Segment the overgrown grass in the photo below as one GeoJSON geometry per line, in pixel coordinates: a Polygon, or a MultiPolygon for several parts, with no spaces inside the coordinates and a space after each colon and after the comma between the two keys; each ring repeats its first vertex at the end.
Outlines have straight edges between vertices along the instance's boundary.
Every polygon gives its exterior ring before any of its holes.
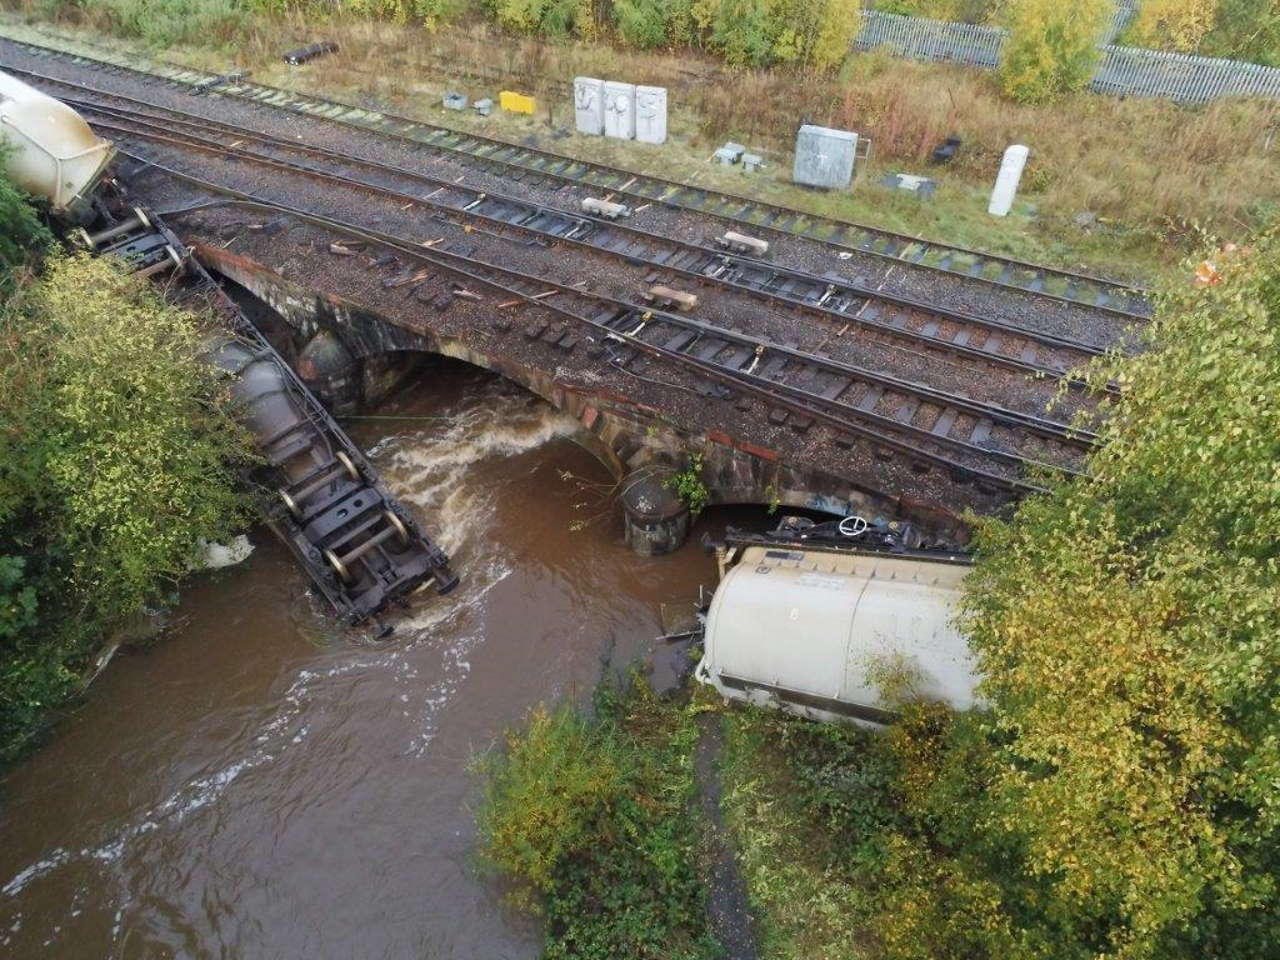
{"type": "Polygon", "coordinates": [[[705,924],[705,893],[696,868],[698,824],[692,803],[694,787],[692,754],[697,732],[690,713],[677,704],[659,698],[637,674],[624,687],[606,681],[595,693],[594,713],[589,717],[570,704],[534,710],[523,728],[508,735],[504,748],[479,757],[474,769],[485,780],[477,820],[482,864],[515,884],[511,898],[516,906],[545,916],[547,958],[703,960],[718,952],[705,924]]]}
{"type": "Polygon", "coordinates": [[[706,56],[623,50],[601,43],[551,42],[503,34],[483,19],[435,31],[348,16],[246,15],[192,31],[188,46],[173,46],[162,10],[206,5],[215,12],[234,0],[111,0],[85,7],[52,0],[16,0],[29,15],[83,28],[99,40],[104,32],[151,39],[170,58],[215,70],[247,68],[264,81],[384,106],[412,116],[514,139],[549,136],[548,114],[557,129],[572,128],[571,78],[582,73],[665,85],[671,90],[671,142],[662,148],[570,134],[548,144],[562,153],[744,193],[803,209],[1052,264],[1144,279],[1172,267],[1177,251],[1199,242],[1202,229],[1229,239],[1249,231],[1280,207],[1280,103],[1229,99],[1204,108],[1183,108],[1161,100],[1078,94],[1052,106],[1013,105],[1003,98],[993,75],[958,67],[916,64],[876,53],[851,55],[836,76],[782,70],[731,70],[706,56]],[[790,148],[801,120],[857,130],[872,140],[873,155],[850,193],[813,193],[789,184],[790,148]],[[491,95],[501,88],[524,89],[539,96],[538,116],[478,118],[440,110],[438,97],[450,87],[491,95]],[[1013,216],[997,221],[986,214],[986,201],[1002,151],[1013,141],[1029,144],[1033,153],[1013,216]],[[714,147],[729,137],[764,151],[768,168],[752,177],[706,162],[714,147]],[[340,41],[343,53],[300,71],[280,64],[280,51],[322,34],[340,41]],[[930,202],[892,193],[874,184],[885,172],[926,173],[939,181],[938,193],[930,202]],[[953,132],[965,141],[955,162],[941,169],[928,163],[933,146],[953,132]],[[118,12],[136,7],[157,11],[151,27],[118,12]]]}
{"type": "Polygon", "coordinates": [[[996,842],[980,824],[989,812],[984,790],[990,774],[982,714],[955,714],[938,704],[913,703],[904,708],[902,723],[877,735],[848,726],[819,724],[757,709],[735,708],[725,714],[727,748],[722,767],[727,818],[736,837],[753,907],[759,912],[763,956],[785,960],[885,958],[925,960],[947,957],[1081,956],[1076,950],[1053,947],[1053,923],[1023,929],[1017,921],[1039,909],[1036,887],[1019,873],[1017,847],[996,842]]]}

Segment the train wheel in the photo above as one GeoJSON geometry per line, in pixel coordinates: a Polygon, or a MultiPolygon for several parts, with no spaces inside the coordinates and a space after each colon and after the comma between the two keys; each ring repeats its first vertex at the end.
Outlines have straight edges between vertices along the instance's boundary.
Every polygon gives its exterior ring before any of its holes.
{"type": "Polygon", "coordinates": [[[407,546],[410,544],[411,540],[410,534],[402,520],[391,510],[385,510],[384,515],[388,522],[397,532],[402,545],[407,546]]]}
{"type": "Polygon", "coordinates": [[[292,516],[296,519],[301,519],[301,509],[297,502],[291,497],[287,491],[282,489],[277,492],[292,516]]]}
{"type": "Polygon", "coordinates": [[[344,451],[338,451],[334,456],[343,466],[352,480],[358,482],[361,478],[360,473],[351,459],[344,451]]]}
{"type": "Polygon", "coordinates": [[[334,551],[326,548],[324,551],[324,556],[341,580],[345,583],[349,583],[351,579],[349,570],[347,567],[334,551]]]}

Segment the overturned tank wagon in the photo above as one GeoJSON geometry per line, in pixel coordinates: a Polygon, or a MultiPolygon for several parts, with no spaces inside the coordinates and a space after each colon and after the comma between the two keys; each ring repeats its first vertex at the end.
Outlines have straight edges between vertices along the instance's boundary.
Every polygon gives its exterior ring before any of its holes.
{"type": "Polygon", "coordinates": [[[277,502],[264,511],[266,519],[309,571],[318,587],[336,609],[357,623],[393,602],[434,583],[438,592],[449,593],[458,582],[445,554],[421,534],[413,518],[382,487],[366,461],[329,420],[276,353],[251,340],[228,333],[218,336],[207,353],[212,363],[233,378],[231,388],[242,420],[256,439],[266,462],[261,479],[275,489],[277,502]]]}
{"type": "Polygon", "coordinates": [[[71,107],[0,71],[0,149],[7,153],[6,165],[9,175],[18,186],[32,196],[47,201],[50,213],[63,222],[87,224],[95,217],[94,190],[107,172],[115,152],[112,144],[96,135],[80,115],[71,107]]]}
{"type": "Polygon", "coordinates": [[[154,211],[128,204],[126,183],[110,167],[115,148],[97,137],[73,109],[0,72],[0,115],[8,170],[24,189],[47,204],[51,219],[75,246],[117,262],[137,277],[166,277],[168,294],[176,301],[211,309],[225,324],[206,349],[208,361],[229,377],[239,416],[256,440],[263,459],[251,479],[272,493],[262,504],[262,518],[283,541],[339,616],[355,625],[430,585],[443,595],[459,583],[447,557],[381,483],[373,467],[275,349],[154,211]]]}
{"type": "Polygon", "coordinates": [[[959,710],[974,706],[977,675],[967,642],[953,624],[962,582],[972,565],[965,559],[936,553],[749,541],[730,545],[722,556],[724,573],[707,610],[704,633],[704,653],[694,675],[729,699],[773,707],[817,720],[849,720],[873,728],[892,722],[896,716],[880,690],[886,675],[899,674],[909,683],[911,697],[942,701],[959,710]]]}

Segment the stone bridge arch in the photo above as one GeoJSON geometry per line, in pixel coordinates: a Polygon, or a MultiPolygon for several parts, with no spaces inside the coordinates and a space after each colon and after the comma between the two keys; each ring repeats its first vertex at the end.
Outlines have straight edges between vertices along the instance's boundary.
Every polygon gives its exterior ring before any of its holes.
{"type": "Polygon", "coordinates": [[[197,245],[196,254],[211,269],[238,284],[285,321],[299,344],[297,366],[299,374],[331,407],[347,412],[379,402],[412,368],[409,359],[426,353],[449,357],[503,376],[581,422],[583,443],[620,479],[655,468],[668,473],[686,470],[694,455],[700,456],[709,506],[750,504],[794,507],[834,514],[890,518],[904,515],[904,504],[860,488],[834,475],[788,464],[776,453],[717,431],[687,432],[663,416],[663,411],[643,407],[601,385],[588,388],[557,376],[556,371],[477,351],[461,336],[436,329],[426,322],[417,330],[392,322],[372,310],[289,281],[253,260],[219,249],[197,245]]]}

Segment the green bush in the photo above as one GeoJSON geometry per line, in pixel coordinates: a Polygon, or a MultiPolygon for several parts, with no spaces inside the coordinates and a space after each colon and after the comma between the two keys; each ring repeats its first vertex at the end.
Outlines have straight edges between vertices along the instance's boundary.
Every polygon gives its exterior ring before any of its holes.
{"type": "Polygon", "coordinates": [[[523,730],[509,734],[504,749],[480,757],[474,768],[485,781],[476,820],[483,864],[516,883],[515,904],[545,915],[547,958],[702,960],[714,955],[714,943],[704,929],[705,895],[695,869],[696,822],[692,810],[692,749],[697,730],[683,709],[658,698],[638,676],[625,689],[606,682],[596,692],[594,717],[588,718],[572,706],[533,710],[523,730]]]}
{"type": "Polygon", "coordinates": [[[1000,70],[1001,83],[1006,93],[1016,101],[1027,103],[1045,102],[1087,87],[1100,54],[1097,45],[1103,29],[1114,11],[1110,0],[1075,0],[1067,4],[1056,0],[1011,0],[1006,13],[1010,35],[1004,45],[1000,70]]]}
{"type": "MultiPolygon", "coordinates": [[[[992,771],[984,715],[957,715],[937,704],[911,703],[901,707],[902,722],[883,734],[839,724],[819,724],[758,710],[735,710],[727,717],[729,752],[726,774],[729,818],[739,839],[751,898],[762,919],[765,954],[781,958],[869,955],[894,960],[932,960],[939,957],[1045,957],[1050,938],[1026,917],[1037,912],[1035,886],[1020,870],[1019,850],[983,828],[992,808],[986,797],[992,771]]],[[[1055,956],[1085,959],[1087,953],[1066,950],[1055,956]]]]}
{"type": "Polygon", "coordinates": [[[1280,67],[1280,4],[1272,0],[1219,0],[1213,25],[1202,41],[1197,52],[1206,56],[1232,58],[1273,67],[1280,67]]]}
{"type": "Polygon", "coordinates": [[[246,26],[245,5],[238,0],[94,0],[97,11],[107,14],[119,35],[137,37],[156,48],[186,43],[225,43],[237,36],[246,26]]]}
{"type": "MultiPolygon", "coordinates": [[[[0,175],[0,297],[7,297],[12,293],[15,274],[36,260],[52,245],[53,238],[37,214],[28,197],[5,176],[0,175]]],[[[0,148],[0,170],[4,167],[7,152],[0,148]]]]}
{"type": "Polygon", "coordinates": [[[861,27],[861,7],[858,0],[697,0],[692,17],[706,32],[708,45],[733,66],[765,66],[776,63],[788,63],[825,69],[836,66],[844,59],[861,27]]]}
{"type": "MultiPolygon", "coordinates": [[[[623,44],[648,49],[666,44],[672,37],[672,18],[681,8],[662,0],[615,0],[613,6],[613,20],[623,44]]],[[[685,5],[684,12],[686,16],[689,9],[685,5]]]]}
{"type": "Polygon", "coordinates": [[[25,277],[0,311],[0,448],[0,762],[11,758],[34,737],[45,711],[76,691],[79,672],[115,625],[172,591],[199,555],[199,540],[223,540],[245,516],[233,466],[252,449],[246,435],[220,407],[226,390],[199,356],[201,339],[194,317],[165,303],[153,287],[119,273],[107,261],[73,258],[52,260],[39,278],[25,277]]]}
{"type": "Polygon", "coordinates": [[[710,497],[710,492],[702,478],[703,458],[701,453],[694,453],[685,469],[669,477],[664,486],[676,493],[688,509],[692,517],[696,518],[708,504],[710,497]]]}
{"type": "Polygon", "coordinates": [[[520,32],[536,34],[555,39],[567,37],[571,35],[586,38],[594,36],[596,32],[596,13],[593,0],[483,0],[503,28],[520,32]]]}

